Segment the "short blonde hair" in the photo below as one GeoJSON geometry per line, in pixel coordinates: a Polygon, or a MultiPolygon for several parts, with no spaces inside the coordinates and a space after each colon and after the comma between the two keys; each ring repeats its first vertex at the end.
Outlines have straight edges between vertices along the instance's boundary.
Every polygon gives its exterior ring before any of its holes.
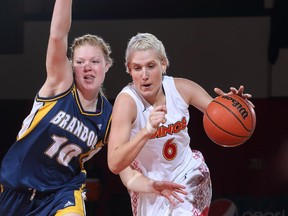
{"type": "Polygon", "coordinates": [[[126,72],[129,73],[129,64],[131,60],[131,54],[135,51],[148,50],[150,49],[155,50],[158,56],[160,61],[166,65],[167,67],[169,66],[169,62],[163,43],[159,40],[153,35],[149,33],[138,33],[137,35],[132,37],[129,41],[127,47],[125,55],[125,62],[126,72]]]}

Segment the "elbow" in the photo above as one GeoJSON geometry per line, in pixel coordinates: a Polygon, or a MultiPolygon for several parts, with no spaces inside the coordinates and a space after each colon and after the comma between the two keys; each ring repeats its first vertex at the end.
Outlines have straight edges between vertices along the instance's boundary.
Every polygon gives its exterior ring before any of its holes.
{"type": "Polygon", "coordinates": [[[118,167],[112,166],[108,166],[111,172],[114,174],[118,175],[120,172],[117,168],[118,167]]]}
{"type": "Polygon", "coordinates": [[[108,159],[108,167],[110,171],[114,174],[118,175],[121,171],[120,166],[116,163],[112,161],[109,161],[108,159]]]}
{"type": "Polygon", "coordinates": [[[110,152],[110,154],[108,153],[107,161],[108,163],[108,167],[111,172],[117,175],[118,174],[131,165],[131,161],[126,158],[124,158],[117,154],[114,154],[110,152]]]}

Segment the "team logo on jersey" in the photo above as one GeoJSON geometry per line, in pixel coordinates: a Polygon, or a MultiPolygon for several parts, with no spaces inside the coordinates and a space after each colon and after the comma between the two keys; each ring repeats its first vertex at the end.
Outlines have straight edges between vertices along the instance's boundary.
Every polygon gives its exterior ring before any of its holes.
{"type": "Polygon", "coordinates": [[[172,135],[173,134],[179,133],[181,130],[185,130],[187,126],[187,121],[185,117],[183,117],[181,121],[175,122],[174,124],[170,124],[167,126],[162,125],[162,126],[158,128],[156,132],[150,138],[150,139],[157,138],[165,137],[168,134],[172,135]]]}
{"type": "Polygon", "coordinates": [[[59,111],[51,120],[50,123],[51,123],[73,134],[78,137],[81,141],[86,142],[88,147],[94,147],[98,140],[98,137],[96,133],[83,123],[83,122],[63,111],[59,111]]]}
{"type": "Polygon", "coordinates": [[[69,206],[73,206],[76,205],[72,202],[68,201],[64,206],[65,208],[69,206]]]}

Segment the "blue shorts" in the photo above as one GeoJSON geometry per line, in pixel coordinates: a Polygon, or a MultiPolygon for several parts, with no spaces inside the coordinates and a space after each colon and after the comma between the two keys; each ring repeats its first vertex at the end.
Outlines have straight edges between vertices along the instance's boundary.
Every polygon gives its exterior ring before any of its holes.
{"type": "Polygon", "coordinates": [[[60,216],[69,213],[76,213],[82,216],[86,216],[85,209],[84,198],[82,189],[76,190],[69,188],[64,188],[57,191],[53,193],[43,193],[31,190],[24,191],[16,191],[9,188],[1,187],[0,200],[0,209],[1,215],[10,216],[21,215],[30,216],[60,216]]]}

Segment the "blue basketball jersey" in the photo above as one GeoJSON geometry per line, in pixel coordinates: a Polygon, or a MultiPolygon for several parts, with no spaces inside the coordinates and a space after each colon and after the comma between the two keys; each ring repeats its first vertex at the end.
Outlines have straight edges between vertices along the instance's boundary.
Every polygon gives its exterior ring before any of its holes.
{"type": "Polygon", "coordinates": [[[100,94],[98,98],[96,112],[86,112],[82,107],[79,100],[75,86],[74,84],[67,92],[52,98],[42,98],[37,95],[34,101],[33,107],[29,115],[25,119],[15,142],[11,147],[3,159],[1,169],[0,182],[5,186],[17,189],[28,188],[32,188],[42,192],[54,191],[69,186],[74,186],[78,187],[85,182],[86,178],[84,167],[84,162],[88,160],[101,149],[102,146],[106,144],[111,118],[112,106],[104,96],[100,94]]]}

